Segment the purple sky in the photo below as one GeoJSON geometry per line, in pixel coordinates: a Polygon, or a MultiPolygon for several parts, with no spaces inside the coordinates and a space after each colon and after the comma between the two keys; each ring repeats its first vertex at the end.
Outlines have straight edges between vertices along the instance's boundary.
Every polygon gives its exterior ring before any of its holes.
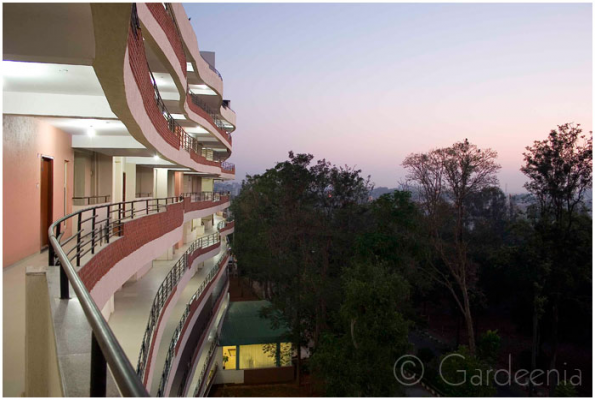
{"type": "Polygon", "coordinates": [[[580,122],[586,131],[592,130],[592,12],[589,4],[184,4],[197,35],[200,49],[216,52],[217,68],[223,75],[225,96],[237,114],[238,129],[234,134],[234,152],[230,160],[236,164],[236,175],[239,181],[247,174],[259,173],[285,159],[289,150],[311,153],[339,165],[357,166],[379,186],[395,187],[405,176],[401,164],[407,154],[447,145],[466,138],[481,147],[491,147],[499,153],[501,188],[520,193],[525,179],[519,170],[524,147],[546,137],[549,130],[565,122],[580,122]]]}

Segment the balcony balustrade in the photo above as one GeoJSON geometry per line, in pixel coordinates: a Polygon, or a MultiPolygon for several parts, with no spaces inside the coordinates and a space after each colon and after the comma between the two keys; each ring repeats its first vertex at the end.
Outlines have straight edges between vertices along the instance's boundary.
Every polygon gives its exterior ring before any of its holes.
{"type": "MultiPolygon", "coordinates": [[[[191,314],[202,300],[202,296],[211,284],[223,269],[225,269],[225,277],[227,277],[226,270],[227,263],[229,259],[229,253],[220,258],[218,262],[209,272],[207,276],[188,302],[184,312],[172,336],[165,361],[157,394],[158,397],[164,397],[165,387],[169,378],[174,358],[177,353],[178,344],[185,330],[186,324],[191,314]]],[[[190,328],[201,332],[201,343],[207,334],[206,329],[210,324],[213,317],[222,299],[222,295],[227,292],[223,289],[217,295],[217,305],[207,310],[207,316],[200,324],[190,328]]]]}
{"type": "MultiPolygon", "coordinates": [[[[169,112],[161,96],[155,79],[146,57],[139,18],[137,13],[136,4],[132,4],[132,8],[129,39],[130,63],[135,78],[143,96],[144,104],[147,112],[159,133],[168,144],[177,149],[182,149],[188,152],[194,161],[210,165],[220,166],[220,162],[216,160],[209,161],[202,154],[204,148],[198,140],[187,133],[169,112]],[[146,98],[150,91],[151,102],[146,98]]],[[[201,108],[202,114],[223,137],[231,145],[231,135],[221,128],[209,113],[201,108]]],[[[221,125],[221,120],[217,119],[221,125]]]]}
{"type": "Polygon", "coordinates": [[[217,231],[216,233],[202,237],[193,242],[172,268],[161,284],[154,299],[149,316],[149,318],[141,346],[140,352],[137,365],[137,372],[140,378],[144,379],[147,364],[151,349],[151,344],[154,339],[154,335],[161,315],[173,291],[177,286],[181,278],[187,270],[191,267],[194,257],[190,257],[198,250],[205,249],[221,242],[220,235],[217,231]]]}
{"type": "Polygon", "coordinates": [[[110,199],[111,195],[101,195],[99,196],[84,196],[74,197],[72,198],[73,202],[73,205],[79,206],[84,205],[92,205],[104,203],[108,203],[110,199]]]}

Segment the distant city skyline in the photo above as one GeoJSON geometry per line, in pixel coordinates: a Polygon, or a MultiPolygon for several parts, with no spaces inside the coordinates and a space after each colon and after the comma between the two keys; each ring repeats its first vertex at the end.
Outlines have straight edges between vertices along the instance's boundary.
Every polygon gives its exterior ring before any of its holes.
{"type": "Polygon", "coordinates": [[[205,51],[216,50],[216,66],[225,79],[225,92],[238,116],[238,130],[234,135],[234,152],[230,160],[238,165],[236,176],[239,182],[248,174],[260,173],[286,159],[289,151],[308,152],[337,164],[357,167],[378,186],[396,187],[406,174],[400,164],[408,154],[446,146],[466,138],[481,148],[491,147],[499,153],[501,187],[512,193],[522,192],[525,178],[520,171],[524,148],[537,140],[545,139],[550,130],[566,122],[580,123],[586,132],[592,130],[592,61],[591,4],[184,4],[198,37],[199,48],[205,51]]]}

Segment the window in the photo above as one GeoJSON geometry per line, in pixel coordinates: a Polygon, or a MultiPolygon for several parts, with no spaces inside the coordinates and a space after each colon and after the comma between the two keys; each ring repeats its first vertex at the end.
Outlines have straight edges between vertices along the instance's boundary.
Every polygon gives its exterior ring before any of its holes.
{"type": "Polygon", "coordinates": [[[239,368],[242,369],[267,368],[276,367],[276,353],[275,355],[276,344],[265,345],[261,344],[254,345],[244,345],[240,346],[239,356],[240,360],[239,368]],[[265,351],[265,347],[274,350],[272,351],[265,351]]]}
{"type": "Polygon", "coordinates": [[[235,370],[236,368],[236,357],[237,351],[236,346],[224,346],[223,349],[223,365],[224,369],[229,370],[235,370]]]}

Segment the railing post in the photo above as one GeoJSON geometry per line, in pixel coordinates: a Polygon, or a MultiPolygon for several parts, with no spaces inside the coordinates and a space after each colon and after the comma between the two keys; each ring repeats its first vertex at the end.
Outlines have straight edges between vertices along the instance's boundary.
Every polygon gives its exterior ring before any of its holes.
{"type": "Polygon", "coordinates": [[[77,232],[77,267],[80,267],[81,253],[80,240],[81,242],[81,230],[82,226],[81,219],[82,212],[81,212],[79,213],[78,214],[78,220],[77,227],[78,231],[77,232]]]}
{"type": "Polygon", "coordinates": [[[104,356],[95,336],[95,333],[92,333],[91,358],[90,397],[106,397],[107,364],[104,356]]]}
{"type": "Polygon", "coordinates": [[[94,254],[95,241],[96,217],[96,208],[93,209],[92,226],[92,246],[91,253],[94,254]]]}
{"type": "Polygon", "coordinates": [[[118,203],[118,217],[119,215],[118,224],[118,236],[121,236],[121,231],[122,221],[121,223],[122,217],[122,202],[118,203]]]}
{"type": "MultiPolygon", "coordinates": [[[[48,231],[48,266],[53,266],[55,262],[55,253],[50,239],[50,235],[48,231]]],[[[60,222],[57,226],[56,231],[56,237],[59,242],[59,236],[60,226],[60,222]]]]}
{"type": "Polygon", "coordinates": [[[149,212],[149,200],[147,200],[146,203],[146,211],[147,211],[146,213],[148,216],[149,212]]]}
{"type": "Polygon", "coordinates": [[[110,244],[109,243],[110,225],[111,213],[111,209],[110,205],[107,206],[106,225],[106,243],[110,244]]]}
{"type": "MultiPolygon", "coordinates": [[[[64,269],[64,268],[58,260],[56,264],[60,269],[60,299],[69,299],[69,285],[68,278],[64,269]]],[[[59,243],[59,239],[61,231],[61,223],[56,224],[56,238],[59,243]]],[[[50,249],[53,249],[51,242],[50,244],[50,249]]]]}
{"type": "Polygon", "coordinates": [[[135,218],[134,217],[134,202],[132,202],[131,205],[131,219],[135,218]]]}

